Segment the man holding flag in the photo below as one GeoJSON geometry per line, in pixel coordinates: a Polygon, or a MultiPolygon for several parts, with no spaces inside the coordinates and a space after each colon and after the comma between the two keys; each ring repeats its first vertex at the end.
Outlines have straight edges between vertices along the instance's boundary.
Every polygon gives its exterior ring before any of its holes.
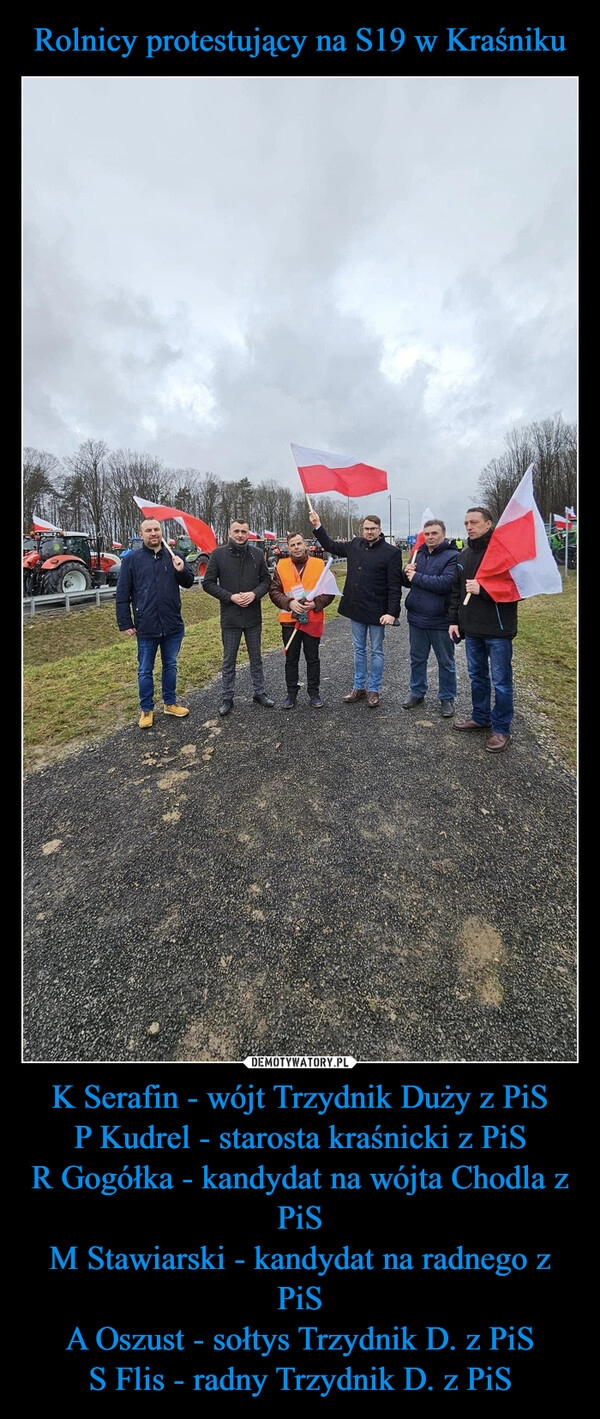
{"type": "Polygon", "coordinates": [[[519,600],[538,594],[552,594],[562,591],[561,577],[549,547],[543,523],[533,495],[533,469],[530,465],[494,529],[491,513],[484,507],[469,508],[466,514],[467,547],[459,553],[450,600],[448,634],[453,641],[465,639],[468,671],[471,683],[472,717],[454,724],[457,731],[493,730],[484,747],[491,752],[502,752],[509,744],[514,707],[512,665],[512,642],[517,633],[517,609],[519,600]]]}
{"type": "MultiPolygon", "coordinates": [[[[330,592],[318,590],[318,584],[323,585],[326,577],[321,559],[308,554],[306,542],[299,532],[288,533],[289,557],[280,557],[269,588],[269,597],[278,608],[285,653],[285,673],[287,692],[282,708],[291,709],[295,705],[299,687],[298,678],[300,651],[304,650],[307,673],[307,689],[311,707],[323,707],[320,691],[319,646],[324,624],[324,610],[333,600],[338,588],[330,592]]],[[[334,582],[332,573],[327,569],[327,576],[334,582]]]]}
{"type": "Polygon", "coordinates": [[[369,708],[379,706],[384,666],[384,652],[383,645],[386,626],[394,624],[400,614],[402,562],[400,549],[390,546],[382,532],[380,518],[375,515],[365,515],[362,527],[362,536],[346,541],[334,541],[326,533],[314,511],[308,514],[318,540],[328,553],[347,559],[347,575],[338,613],[350,618],[354,653],[354,681],[352,690],[344,697],[346,703],[353,703],[366,697],[369,708]],[[370,641],[371,659],[369,672],[367,665],[367,637],[370,641]]]}

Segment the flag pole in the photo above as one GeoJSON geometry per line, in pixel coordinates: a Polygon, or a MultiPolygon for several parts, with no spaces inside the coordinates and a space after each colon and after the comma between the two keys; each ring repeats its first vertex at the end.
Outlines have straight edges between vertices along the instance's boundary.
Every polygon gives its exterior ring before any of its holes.
{"type": "Polygon", "coordinates": [[[305,493],[308,506],[309,512],[314,515],[314,509],[311,502],[308,492],[305,493]]]}
{"type": "Polygon", "coordinates": [[[283,648],[284,657],[287,653],[287,651],[298,630],[298,625],[296,625],[287,643],[283,648]]]}
{"type": "Polygon", "coordinates": [[[175,560],[175,554],[163,536],[161,538],[162,543],[170,554],[173,560],[175,560]]]}

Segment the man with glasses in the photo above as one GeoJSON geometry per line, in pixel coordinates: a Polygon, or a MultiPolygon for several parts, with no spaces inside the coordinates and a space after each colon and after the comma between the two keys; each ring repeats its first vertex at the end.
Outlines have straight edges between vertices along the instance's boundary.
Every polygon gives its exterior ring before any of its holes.
{"type": "Polygon", "coordinates": [[[344,698],[346,703],[354,703],[365,698],[369,707],[379,707],[384,665],[384,644],[385,627],[396,622],[400,613],[402,562],[401,551],[387,542],[381,530],[381,522],[378,516],[366,515],[363,521],[362,534],[347,541],[334,541],[326,533],[317,514],[313,512],[308,515],[319,542],[328,553],[347,559],[347,575],[338,611],[350,619],[354,654],[354,681],[352,689],[344,698]],[[367,643],[370,643],[370,666],[368,662],[367,643]]]}

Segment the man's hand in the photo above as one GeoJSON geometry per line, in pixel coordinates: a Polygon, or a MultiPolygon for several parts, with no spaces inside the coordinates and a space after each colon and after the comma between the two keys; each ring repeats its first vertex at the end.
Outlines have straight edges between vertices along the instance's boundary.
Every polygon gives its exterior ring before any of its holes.
{"type": "Polygon", "coordinates": [[[252,590],[251,591],[243,592],[232,594],[231,601],[240,606],[246,608],[255,598],[255,594],[252,590]]]}
{"type": "Polygon", "coordinates": [[[467,593],[472,594],[480,594],[480,583],[475,579],[467,579],[465,582],[465,589],[467,593]]]}
{"type": "Polygon", "coordinates": [[[174,568],[179,573],[183,571],[184,567],[184,563],[183,559],[178,556],[174,555],[172,559],[174,568]]]}
{"type": "Polygon", "coordinates": [[[450,639],[454,642],[460,640],[460,632],[458,624],[453,624],[448,627],[448,632],[450,639]]]}
{"type": "Polygon", "coordinates": [[[389,614],[385,614],[380,617],[380,624],[384,626],[389,625],[393,625],[395,620],[393,616],[389,614]]]}
{"type": "Polygon", "coordinates": [[[132,628],[128,628],[120,633],[129,636],[136,636],[136,630],[133,626],[132,628]]]}
{"type": "Polygon", "coordinates": [[[292,597],[289,603],[289,610],[296,614],[300,614],[304,609],[308,609],[308,604],[300,601],[292,597]]]}
{"type": "Polygon", "coordinates": [[[316,528],[320,525],[320,519],[318,515],[313,511],[308,513],[310,523],[316,528]]]}
{"type": "Polygon", "coordinates": [[[409,561],[404,569],[405,574],[408,578],[411,582],[416,570],[415,565],[409,561]]]}

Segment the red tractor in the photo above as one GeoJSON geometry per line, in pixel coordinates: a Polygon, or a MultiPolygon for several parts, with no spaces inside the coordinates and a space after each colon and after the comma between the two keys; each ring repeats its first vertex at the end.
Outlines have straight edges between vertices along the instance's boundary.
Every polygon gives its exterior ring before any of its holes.
{"type": "Polygon", "coordinates": [[[37,532],[34,537],[24,537],[23,560],[23,596],[32,596],[57,593],[78,593],[102,585],[115,586],[120,568],[120,558],[114,553],[98,552],[93,547],[91,538],[80,532],[60,532],[37,532]]]}

